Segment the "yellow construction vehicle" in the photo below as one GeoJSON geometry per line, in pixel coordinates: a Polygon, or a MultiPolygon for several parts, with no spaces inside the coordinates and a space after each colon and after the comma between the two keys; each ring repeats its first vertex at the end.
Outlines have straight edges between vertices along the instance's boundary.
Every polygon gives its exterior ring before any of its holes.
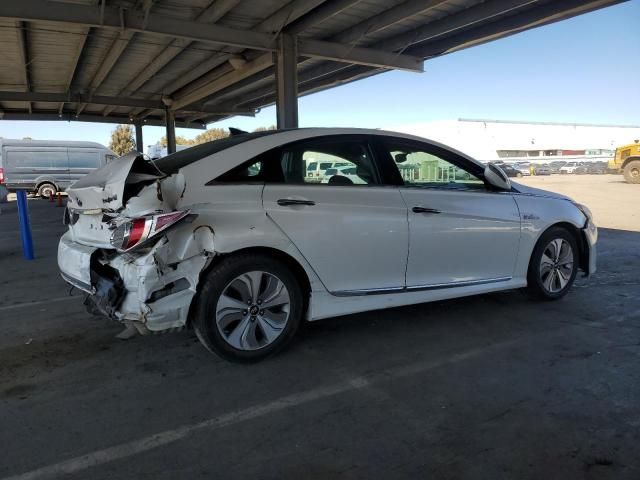
{"type": "Polygon", "coordinates": [[[618,147],[615,151],[615,155],[608,163],[608,169],[623,173],[626,182],[629,183],[640,184],[640,141],[636,139],[634,143],[618,147]]]}

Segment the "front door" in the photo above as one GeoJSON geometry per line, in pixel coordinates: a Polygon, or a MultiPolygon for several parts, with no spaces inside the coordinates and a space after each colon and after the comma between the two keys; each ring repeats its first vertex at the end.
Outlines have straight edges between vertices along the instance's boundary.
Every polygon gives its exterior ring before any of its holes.
{"type": "Polygon", "coordinates": [[[365,136],[351,136],[343,135],[299,143],[284,148],[274,161],[279,161],[283,172],[283,183],[266,183],[263,195],[263,204],[267,213],[305,257],[330,292],[347,295],[371,293],[377,290],[400,289],[404,287],[408,242],[408,229],[405,204],[397,187],[382,186],[380,173],[365,136]],[[307,177],[307,165],[313,162],[339,163],[343,166],[330,169],[321,179],[307,177]]]}
{"type": "Polygon", "coordinates": [[[406,279],[407,287],[442,287],[507,280],[512,277],[518,252],[520,235],[520,218],[518,209],[511,193],[488,190],[481,177],[482,167],[446,149],[426,143],[384,140],[384,149],[401,173],[403,185],[400,190],[408,208],[410,239],[406,279]]]}

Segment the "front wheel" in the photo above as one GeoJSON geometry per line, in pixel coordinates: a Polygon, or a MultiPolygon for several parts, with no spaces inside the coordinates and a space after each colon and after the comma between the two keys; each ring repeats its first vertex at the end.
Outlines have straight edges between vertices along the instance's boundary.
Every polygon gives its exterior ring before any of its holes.
{"type": "Polygon", "coordinates": [[[523,175],[522,173],[518,172],[516,175],[517,178],[521,178],[523,175]]]}
{"type": "Polygon", "coordinates": [[[211,270],[203,280],[196,302],[193,319],[195,331],[200,341],[211,351],[228,360],[239,362],[256,362],[284,348],[292,340],[303,317],[303,298],[301,289],[295,277],[287,267],[277,260],[261,255],[248,254],[225,258],[211,270]]]}
{"type": "Polygon", "coordinates": [[[528,289],[534,297],[549,300],[556,300],[567,294],[575,279],[579,263],[577,243],[572,234],[563,227],[552,227],[542,235],[533,251],[528,271],[528,289]]]}
{"type": "Polygon", "coordinates": [[[640,160],[633,160],[626,165],[623,171],[624,177],[626,182],[634,184],[640,184],[640,160]]]}

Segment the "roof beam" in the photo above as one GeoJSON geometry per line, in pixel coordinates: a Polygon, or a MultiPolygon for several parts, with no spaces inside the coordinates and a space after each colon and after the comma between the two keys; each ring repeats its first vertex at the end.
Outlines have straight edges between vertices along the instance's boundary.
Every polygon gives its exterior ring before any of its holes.
{"type": "Polygon", "coordinates": [[[263,55],[226,75],[185,95],[173,98],[172,109],[179,109],[196,102],[210,95],[214,92],[229,86],[246,77],[259,72],[273,65],[272,54],[263,55]]]}
{"type": "MultiPolygon", "coordinates": [[[[272,52],[276,50],[276,43],[273,35],[255,31],[240,30],[216,25],[208,25],[155,14],[145,15],[141,12],[111,7],[104,7],[104,24],[100,24],[100,8],[93,6],[53,2],[42,0],[21,0],[17,2],[0,2],[0,17],[34,21],[54,22],[119,30],[124,27],[124,32],[120,34],[120,39],[136,32],[145,32],[151,34],[181,38],[219,45],[226,45],[272,52]]],[[[347,45],[332,45],[331,56],[333,60],[349,63],[368,65],[372,64],[371,58],[386,52],[370,51],[365,55],[347,45]]],[[[421,59],[403,55],[396,55],[386,67],[422,72],[421,59]]],[[[308,53],[301,47],[298,54],[313,57],[317,51],[314,47],[308,53]]],[[[313,43],[306,45],[312,47],[313,43]]],[[[373,61],[376,65],[378,60],[373,61]]]]}
{"type": "Polygon", "coordinates": [[[292,22],[285,28],[285,31],[290,34],[298,34],[336,15],[363,0],[328,0],[318,6],[311,11],[292,22]]]}
{"type": "MultiPolygon", "coordinates": [[[[78,103],[102,105],[106,105],[136,108],[141,108],[164,111],[165,106],[163,102],[159,100],[156,101],[152,100],[121,97],[117,97],[90,95],[75,93],[18,92],[10,91],[0,91],[0,102],[9,101],[41,102],[48,103],[78,103]]],[[[195,105],[190,109],[178,108],[172,107],[172,110],[187,112],[202,113],[207,115],[218,114],[223,115],[227,114],[240,115],[253,115],[254,111],[238,110],[233,109],[227,110],[222,110],[201,105],[195,105]]]]}
{"type": "Polygon", "coordinates": [[[520,13],[485,24],[472,29],[463,31],[458,34],[420,43],[412,47],[408,50],[425,57],[431,57],[467,48],[499,38],[509,36],[533,28],[552,23],[610,5],[623,2],[628,0],[593,0],[589,1],[579,0],[556,0],[540,6],[533,10],[527,10],[520,13]]]}
{"type": "MultiPolygon", "coordinates": [[[[173,39],[165,44],[164,49],[153,59],[149,63],[142,67],[132,81],[123,89],[118,92],[118,95],[131,95],[139,89],[177,56],[190,46],[192,42],[184,39],[173,39]]],[[[214,0],[199,14],[195,17],[194,21],[201,23],[215,23],[240,2],[240,0],[214,0]]],[[[113,111],[113,107],[107,107],[102,114],[107,115],[113,111]]]]}
{"type": "MultiPolygon", "coordinates": [[[[124,52],[128,46],[135,33],[130,31],[124,30],[119,35],[113,42],[91,82],[89,90],[92,95],[100,86],[104,81],[124,52]]],[[[146,24],[147,19],[154,0],[136,0],[134,7],[135,11],[141,4],[143,7],[143,14],[142,27],[146,24]]],[[[79,104],[76,114],[80,114],[87,104],[79,104]]],[[[104,8],[104,1],[100,8],[104,8]]]]}
{"type": "MultiPolygon", "coordinates": [[[[84,29],[83,35],[80,36],[80,41],[76,50],[73,56],[72,67],[67,78],[66,87],[65,91],[67,92],[71,89],[82,54],[83,51],[88,38],[91,31],[91,27],[84,29]]],[[[59,113],[62,114],[64,107],[65,103],[61,102],[59,106],[59,113]]]]}
{"type": "MultiPolygon", "coordinates": [[[[202,88],[210,84],[213,94],[220,78],[224,75],[231,73],[235,70],[228,62],[235,55],[242,53],[244,49],[229,47],[227,54],[218,54],[214,55],[194,68],[187,72],[178,79],[164,85],[161,90],[171,95],[180,90],[179,96],[187,95],[197,90],[203,92],[202,88]]],[[[270,33],[281,30],[286,26],[306,15],[306,13],[323,4],[323,0],[294,0],[276,11],[264,20],[255,25],[250,29],[260,32],[270,33]]],[[[133,114],[142,117],[151,113],[136,110],[133,114]]],[[[265,54],[262,60],[271,59],[272,54],[265,54]]],[[[248,60],[256,60],[255,57],[248,60]]],[[[350,0],[352,3],[357,0],[350,0]]],[[[205,95],[198,98],[204,98],[205,95]]]]}
{"type": "Polygon", "coordinates": [[[343,43],[356,43],[368,35],[385,29],[401,21],[412,18],[417,15],[428,11],[438,6],[447,2],[449,0],[409,0],[401,4],[397,5],[367,19],[335,35],[327,40],[343,43]]]}
{"type": "MultiPolygon", "coordinates": [[[[31,91],[31,80],[29,60],[30,56],[29,51],[28,35],[26,25],[26,23],[18,20],[15,25],[16,27],[18,50],[20,56],[21,66],[21,72],[26,92],[31,91]]],[[[32,106],[30,102],[28,102],[28,109],[30,114],[32,111],[32,106]]]]}
{"type": "MultiPolygon", "coordinates": [[[[513,13],[507,18],[498,18],[490,23],[484,23],[488,18],[481,18],[471,21],[467,11],[449,17],[445,30],[448,35],[422,42],[409,48],[409,52],[424,58],[471,46],[569,17],[609,5],[620,3],[625,0],[557,0],[536,7],[513,13]],[[450,35],[455,24],[460,32],[450,35]]],[[[350,67],[332,62],[327,62],[299,73],[300,92],[309,93],[308,83],[313,85],[313,91],[317,91],[337,83],[348,83],[353,78],[360,78],[378,73],[380,69],[369,69],[362,67],[350,67]]],[[[216,103],[223,104],[228,108],[239,106],[246,108],[257,108],[274,103],[274,86],[270,84],[248,92],[233,96],[233,91],[224,93],[218,97],[216,102],[209,102],[213,107],[216,103]]],[[[496,16],[494,8],[498,2],[488,1],[468,10],[488,5],[487,9],[481,10],[492,18],[496,16]]],[[[431,35],[425,29],[431,28],[431,34],[440,35],[441,28],[436,23],[420,27],[421,33],[431,35]]],[[[523,6],[531,1],[519,1],[500,2],[512,12],[515,5],[523,6]]],[[[377,43],[376,47],[389,40],[377,43]]]]}
{"type": "MultiPolygon", "coordinates": [[[[444,3],[449,0],[409,0],[403,3],[388,9],[353,26],[327,39],[331,41],[351,44],[356,43],[366,36],[389,27],[401,21],[432,9],[444,3]]],[[[322,4],[309,14],[294,22],[284,30],[295,33],[311,27],[316,22],[320,22],[348,8],[362,0],[336,0],[322,4]]],[[[220,84],[212,83],[208,91],[204,89],[200,89],[202,99],[214,93],[219,93],[221,89],[216,87],[220,84]]],[[[320,47],[320,54],[324,49],[320,47]]],[[[397,55],[389,53],[388,55],[397,55]]]]}
{"type": "MultiPolygon", "coordinates": [[[[105,117],[102,115],[82,114],[77,116],[72,112],[64,112],[58,115],[57,111],[40,113],[36,112],[32,114],[19,112],[4,111],[4,115],[0,116],[0,120],[46,121],[74,121],[121,124],[136,124],[133,120],[128,117],[105,117]]],[[[206,123],[178,120],[175,123],[176,127],[185,128],[206,129],[206,123]]],[[[160,126],[165,126],[165,122],[164,118],[147,118],[143,121],[143,125],[160,126]]]]}

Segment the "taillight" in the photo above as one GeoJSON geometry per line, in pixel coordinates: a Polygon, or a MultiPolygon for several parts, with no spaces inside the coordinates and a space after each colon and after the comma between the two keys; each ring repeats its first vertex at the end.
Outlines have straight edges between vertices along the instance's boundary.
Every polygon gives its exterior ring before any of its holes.
{"type": "Polygon", "coordinates": [[[128,251],[143,244],[148,240],[175,224],[189,215],[189,211],[178,211],[167,213],[136,218],[121,225],[115,229],[111,237],[110,243],[119,251],[128,251]]]}
{"type": "Polygon", "coordinates": [[[4,184],[5,182],[4,173],[4,169],[2,168],[0,168],[0,184],[4,184]]]}

